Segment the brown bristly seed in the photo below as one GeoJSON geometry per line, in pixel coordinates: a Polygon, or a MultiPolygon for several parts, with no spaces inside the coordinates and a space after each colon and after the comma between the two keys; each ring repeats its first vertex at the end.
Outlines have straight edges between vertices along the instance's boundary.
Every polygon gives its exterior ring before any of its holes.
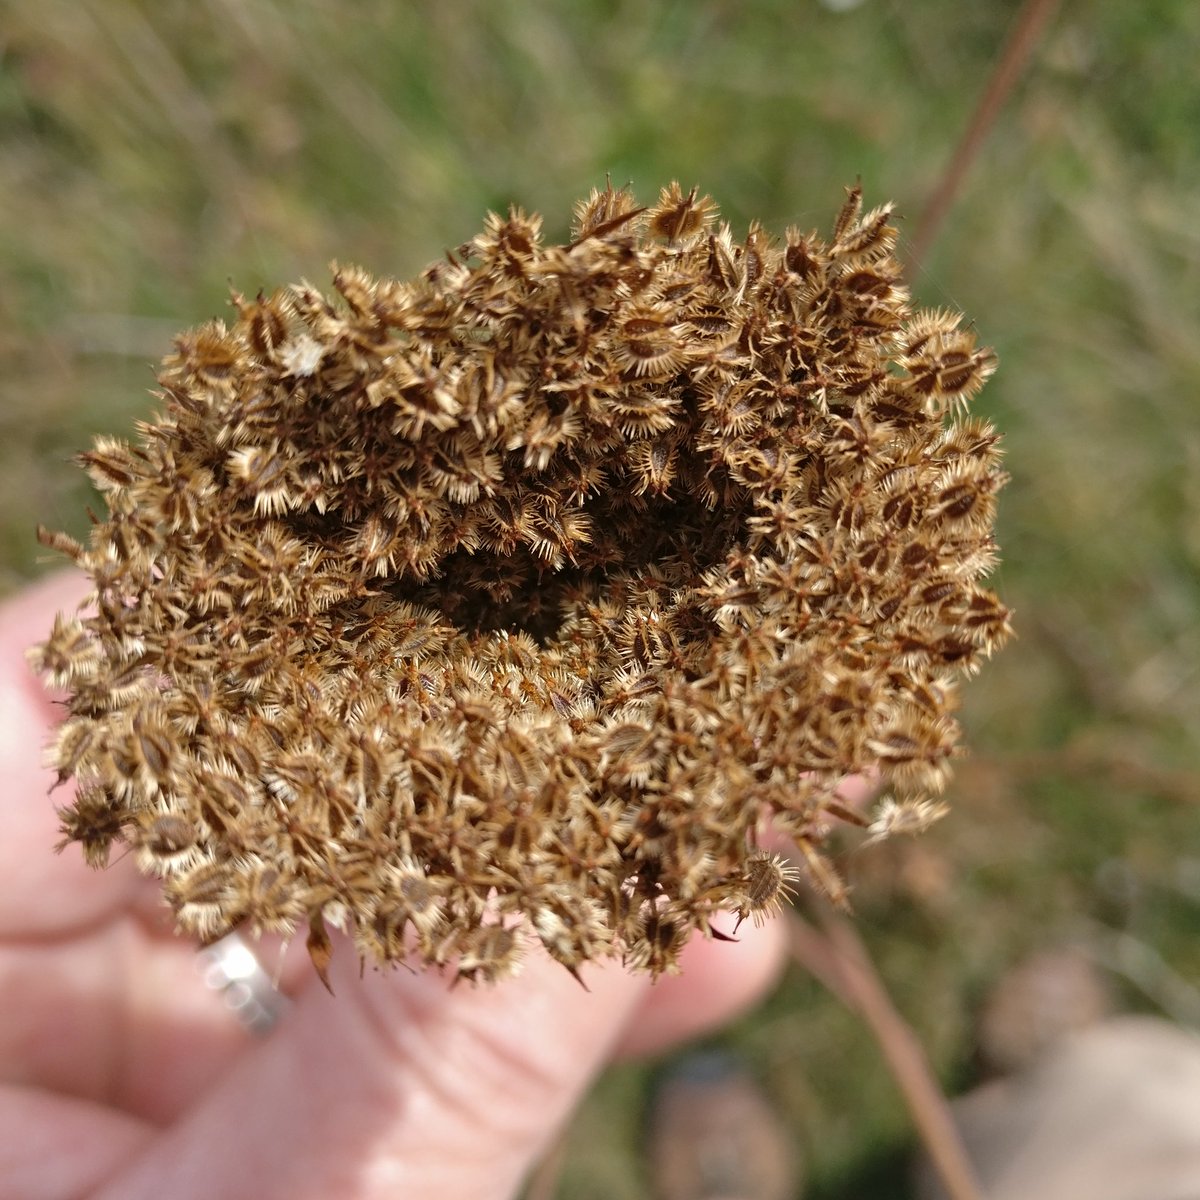
{"type": "Polygon", "coordinates": [[[653,974],[677,969],[681,947],[721,909],[759,920],[788,900],[798,868],[755,848],[764,815],[797,837],[799,872],[838,903],[846,894],[825,850],[829,829],[869,823],[836,797],[841,778],[866,771],[911,797],[869,819],[871,839],[927,824],[957,745],[956,685],[1009,636],[1009,610],[981,582],[997,558],[991,532],[1003,474],[995,432],[964,411],[996,365],[956,313],[913,311],[899,273],[888,206],[863,214],[861,190],[850,190],[830,239],[792,228],[778,245],[757,224],[739,239],[705,196],[672,183],[648,208],[610,185],[580,203],[569,242],[547,243],[538,218],[513,209],[413,281],[377,280],[356,267],[335,267],[333,299],[306,284],[232,301],[234,317],[179,336],[159,375],[161,414],[139,426],[136,444],[102,437],[80,459],[109,507],[85,545],[42,529],[38,537],[92,577],[90,605],[59,618],[30,661],[69,700],[50,765],[79,792],[62,814],[63,835],[101,866],[115,841],[131,844],[188,933],[210,940],[236,927],[289,934],[305,926],[314,967],[328,984],[332,925],[346,929],[365,958],[446,965],[468,980],[495,981],[516,970],[531,938],[571,972],[611,954],[653,974]]]}

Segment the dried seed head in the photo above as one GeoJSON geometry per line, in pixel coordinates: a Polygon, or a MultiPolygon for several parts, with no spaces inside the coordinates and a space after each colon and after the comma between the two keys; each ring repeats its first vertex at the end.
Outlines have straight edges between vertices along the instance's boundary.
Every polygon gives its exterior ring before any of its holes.
{"type": "MultiPolygon", "coordinates": [[[[30,660],[69,699],[50,765],[80,785],[62,828],[96,866],[120,840],[157,876],[183,930],[210,939],[235,926],[290,931],[306,924],[313,965],[326,979],[335,916],[367,957],[451,965],[470,979],[494,980],[518,968],[523,936],[534,937],[569,971],[612,953],[651,973],[673,970],[690,932],[708,931],[716,907],[760,920],[786,899],[795,871],[753,847],[764,813],[798,836],[801,870],[836,901],[844,891],[822,848],[843,775],[874,770],[897,789],[939,789],[957,745],[955,683],[1009,636],[1009,612],[982,582],[996,559],[991,530],[1003,475],[994,431],[962,413],[995,364],[956,314],[914,312],[900,277],[888,207],[863,214],[861,191],[851,190],[829,239],[791,229],[779,246],[757,225],[737,239],[708,198],[671,184],[648,210],[609,185],[577,206],[571,243],[548,244],[539,218],[513,210],[410,283],[337,266],[330,298],[308,285],[231,301],[237,318],[181,335],[159,374],[163,413],[140,427],[137,445],[104,438],[80,458],[109,507],[86,543],[41,533],[94,580],[93,609],[60,617],[30,660]]],[[[871,837],[920,825],[932,802],[902,800],[875,815],[871,837]]]]}
{"type": "Polygon", "coordinates": [[[48,641],[30,649],[28,653],[29,660],[34,669],[45,677],[50,686],[56,689],[65,689],[93,678],[100,672],[103,662],[103,651],[92,634],[79,619],[67,620],[61,613],[57,615],[48,641]]]}
{"type": "Polygon", "coordinates": [[[183,870],[195,863],[198,857],[199,832],[194,823],[176,812],[139,814],[137,834],[132,839],[138,847],[138,866],[146,873],[165,875],[183,870]]]}
{"type": "Polygon", "coordinates": [[[409,857],[402,857],[384,873],[384,882],[391,885],[380,908],[380,913],[390,925],[402,928],[407,921],[422,935],[428,937],[442,924],[445,916],[441,895],[443,888],[435,881],[430,879],[421,865],[409,857]]]}
{"type": "Polygon", "coordinates": [[[186,872],[168,877],[164,887],[164,896],[175,911],[181,927],[205,940],[212,940],[238,925],[242,915],[237,903],[239,887],[239,873],[233,861],[219,862],[207,860],[199,862],[186,872]]]}
{"type": "Polygon", "coordinates": [[[100,789],[80,790],[73,805],[59,811],[62,839],[56,847],[60,851],[72,842],[79,843],[88,865],[92,867],[107,867],[112,842],[121,838],[127,812],[117,805],[111,796],[100,789]]]}
{"type": "Polygon", "coordinates": [[[456,964],[457,978],[490,983],[509,977],[519,970],[523,949],[519,930],[498,925],[484,925],[471,930],[462,940],[463,944],[456,964]]]}
{"type": "Polygon", "coordinates": [[[869,826],[870,836],[864,844],[869,844],[900,835],[911,835],[923,832],[946,815],[949,809],[944,801],[925,798],[911,798],[900,801],[889,795],[880,800],[869,826]]]}
{"type": "Polygon", "coordinates": [[[651,233],[672,242],[698,234],[708,226],[715,211],[715,205],[709,196],[697,197],[697,189],[693,188],[686,196],[676,181],[661,191],[658,202],[647,214],[647,224],[651,233]]]}
{"type": "Polygon", "coordinates": [[[761,924],[766,918],[775,914],[794,893],[794,886],[800,877],[799,871],[785,859],[780,856],[759,852],[751,855],[747,860],[744,871],[744,899],[736,911],[739,925],[748,916],[752,916],[756,924],[761,924]]]}

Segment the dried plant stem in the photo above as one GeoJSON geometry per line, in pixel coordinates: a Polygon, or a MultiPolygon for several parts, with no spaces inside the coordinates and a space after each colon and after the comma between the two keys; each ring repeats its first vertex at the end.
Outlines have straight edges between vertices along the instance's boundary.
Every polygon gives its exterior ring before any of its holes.
{"type": "MultiPolygon", "coordinates": [[[[827,917],[825,934],[815,928],[794,910],[788,914],[790,947],[793,959],[868,1023],[901,1091],[936,1172],[952,1200],[984,1200],[982,1189],[967,1155],[945,1097],[935,1079],[920,1041],[896,1008],[860,937],[850,923],[831,914],[827,917]]],[[[1026,0],[970,121],[921,214],[909,255],[910,271],[915,275],[936,239],[967,174],[1060,0],[1026,0]]]]}
{"type": "Polygon", "coordinates": [[[823,934],[795,912],[789,914],[791,952],[795,959],[868,1024],[900,1089],[939,1178],[952,1200],[984,1200],[984,1196],[943,1096],[917,1037],[897,1010],[854,927],[844,919],[829,916],[823,934]]]}
{"type": "Polygon", "coordinates": [[[993,70],[987,86],[946,168],[935,187],[920,217],[910,252],[910,270],[915,274],[936,238],[967,173],[980,151],[1005,102],[1025,66],[1045,27],[1058,6],[1059,0],[1026,0],[1016,19],[1012,32],[993,70]]]}
{"type": "Polygon", "coordinates": [[[787,914],[789,948],[792,959],[848,1008],[856,1009],[857,1005],[844,976],[842,964],[828,938],[795,910],[790,910],[787,914]]]}

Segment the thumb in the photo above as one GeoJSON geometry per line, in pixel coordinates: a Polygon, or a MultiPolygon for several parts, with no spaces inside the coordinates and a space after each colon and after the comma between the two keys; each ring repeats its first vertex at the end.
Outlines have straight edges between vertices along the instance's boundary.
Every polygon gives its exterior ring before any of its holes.
{"type": "MultiPolygon", "coordinates": [[[[97,1200],[198,1199],[202,1197],[373,1200],[402,1195],[454,1200],[499,1200],[514,1194],[524,1175],[548,1145],[594,1074],[609,1057],[635,1014],[654,1009],[655,986],[610,964],[586,975],[587,991],[538,948],[517,978],[490,987],[450,986],[436,971],[358,975],[352,954],[335,955],[332,969],[336,1000],[311,980],[274,1034],[253,1049],[212,1092],[101,1193],[97,1200]]],[[[725,1018],[769,983],[778,960],[778,937],[759,930],[735,947],[697,941],[686,952],[696,958],[732,952],[726,983],[697,994],[685,1027],[690,1031],[725,1018]]],[[[682,1006],[678,987],[663,994],[675,1012],[682,1006]]],[[[711,984],[713,973],[699,968],[696,974],[711,984]]]]}

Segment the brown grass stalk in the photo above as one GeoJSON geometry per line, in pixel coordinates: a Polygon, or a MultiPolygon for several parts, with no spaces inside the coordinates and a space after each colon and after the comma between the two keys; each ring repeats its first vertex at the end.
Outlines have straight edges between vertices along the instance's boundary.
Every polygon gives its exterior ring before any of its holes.
{"type": "Polygon", "coordinates": [[[876,1039],[938,1175],[952,1200],[984,1200],[984,1195],[939,1086],[916,1034],[898,1011],[851,922],[835,916],[827,917],[824,933],[815,928],[794,910],[788,916],[791,953],[795,961],[819,980],[866,1023],[876,1039]]]}
{"type": "Polygon", "coordinates": [[[939,233],[966,176],[981,150],[1003,107],[1048,23],[1058,6],[1060,0],[1026,0],[1016,19],[1008,40],[996,63],[984,92],[945,169],[934,188],[919,219],[909,254],[910,275],[914,277],[939,233]]]}

